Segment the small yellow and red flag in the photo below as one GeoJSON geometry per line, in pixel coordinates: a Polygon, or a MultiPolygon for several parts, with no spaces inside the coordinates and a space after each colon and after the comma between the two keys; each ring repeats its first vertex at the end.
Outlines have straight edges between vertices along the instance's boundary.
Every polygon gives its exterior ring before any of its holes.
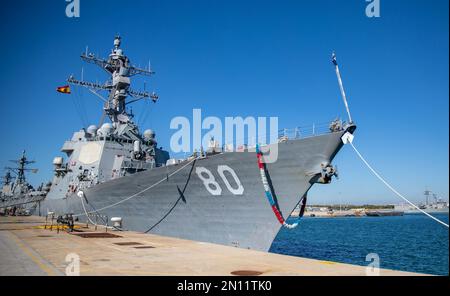
{"type": "Polygon", "coordinates": [[[57,88],[56,90],[61,93],[70,94],[71,94],[70,86],[68,85],[64,86],[62,86],[57,88]]]}

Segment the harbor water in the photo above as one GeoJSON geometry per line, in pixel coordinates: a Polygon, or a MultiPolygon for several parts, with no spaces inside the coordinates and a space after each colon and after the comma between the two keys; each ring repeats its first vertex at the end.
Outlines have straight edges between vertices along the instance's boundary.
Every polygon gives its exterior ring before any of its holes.
{"type": "MultiPolygon", "coordinates": [[[[291,230],[283,228],[279,233],[271,247],[270,252],[359,265],[367,265],[371,262],[366,262],[366,256],[371,253],[379,254],[381,268],[424,273],[436,275],[449,275],[449,234],[448,229],[425,216],[420,214],[411,214],[402,216],[390,217],[352,217],[330,218],[316,218],[304,217],[297,228],[291,230]]],[[[448,214],[432,214],[448,224],[449,218],[448,214]]]]}

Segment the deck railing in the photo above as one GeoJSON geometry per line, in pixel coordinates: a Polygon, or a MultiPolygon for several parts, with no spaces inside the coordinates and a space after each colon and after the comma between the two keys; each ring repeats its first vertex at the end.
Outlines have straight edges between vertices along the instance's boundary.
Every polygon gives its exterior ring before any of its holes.
{"type": "Polygon", "coordinates": [[[331,122],[318,124],[314,124],[307,126],[303,126],[292,128],[287,128],[279,130],[278,134],[278,138],[282,140],[282,138],[291,140],[295,139],[299,139],[326,134],[335,131],[342,130],[343,123],[340,121],[335,121],[331,122]]]}
{"type": "MultiPolygon", "coordinates": [[[[293,128],[286,128],[279,130],[274,134],[268,135],[260,135],[256,137],[235,140],[235,141],[224,144],[220,147],[215,147],[222,151],[228,152],[237,151],[241,151],[247,148],[254,148],[258,144],[272,144],[274,141],[281,142],[289,140],[295,140],[307,138],[326,134],[338,131],[343,130],[346,123],[338,119],[337,120],[330,122],[309,125],[307,126],[301,126],[293,128]]],[[[171,154],[173,158],[177,158],[181,157],[184,158],[188,157],[191,153],[181,152],[171,154]]],[[[195,151],[200,152],[201,148],[195,151]]],[[[208,147],[204,150],[207,151],[208,147]]]]}

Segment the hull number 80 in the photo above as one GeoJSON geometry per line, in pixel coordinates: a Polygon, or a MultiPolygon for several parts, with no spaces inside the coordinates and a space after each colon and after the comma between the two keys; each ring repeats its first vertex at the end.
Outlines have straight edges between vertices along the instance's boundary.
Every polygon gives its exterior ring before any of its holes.
{"type": "MultiPolygon", "coordinates": [[[[222,180],[226,187],[232,194],[237,195],[243,195],[244,191],[244,188],[239,178],[233,169],[227,165],[218,165],[217,171],[222,180]],[[234,181],[234,185],[232,186],[228,179],[230,175],[234,181]],[[227,173],[227,175],[224,174],[227,173]]],[[[204,185],[208,192],[215,196],[218,196],[222,194],[222,188],[213,175],[210,170],[204,167],[196,167],[196,173],[198,177],[202,180],[204,185]]]]}

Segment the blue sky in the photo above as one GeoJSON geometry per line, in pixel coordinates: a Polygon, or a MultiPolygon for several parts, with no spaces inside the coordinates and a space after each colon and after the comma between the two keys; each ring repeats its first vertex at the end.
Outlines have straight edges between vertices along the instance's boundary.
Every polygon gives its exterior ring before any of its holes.
{"type": "MultiPolygon", "coordinates": [[[[33,184],[52,178],[52,158],[57,155],[64,141],[87,123],[98,124],[101,112],[101,102],[87,91],[76,91],[70,96],[58,94],[55,90],[72,73],[79,77],[83,64],[78,56],[88,46],[92,52],[105,56],[110,52],[114,35],[120,33],[125,51],[135,64],[146,65],[149,58],[157,74],[148,83],[160,94],[160,101],[154,105],[142,127],[155,129],[160,146],[168,147],[170,138],[169,122],[175,116],[191,116],[193,108],[202,108],[204,116],[279,116],[279,127],[291,127],[329,121],[345,114],[330,56],[334,49],[337,53],[351,110],[358,127],[354,143],[372,164],[401,192],[415,200],[421,200],[425,185],[448,200],[449,154],[449,79],[448,0],[381,0],[381,18],[366,18],[364,0],[256,1],[131,1],[81,0],[81,18],[71,20],[65,16],[65,0],[27,2],[9,1],[2,5],[0,22],[2,67],[0,71],[3,138],[0,148],[0,166],[7,166],[7,160],[17,158],[22,149],[27,149],[30,157],[38,161],[39,175],[29,176],[33,184]]],[[[335,159],[342,177],[331,185],[314,187],[310,194],[310,203],[342,202],[347,203],[398,203],[398,199],[371,175],[348,146],[335,159]]],[[[106,74],[91,65],[84,65],[85,79],[103,81],[106,74]]],[[[138,119],[148,105],[141,103],[133,107],[138,119]]],[[[143,81],[138,79],[133,86],[138,89],[143,87],[143,81]]]]}

